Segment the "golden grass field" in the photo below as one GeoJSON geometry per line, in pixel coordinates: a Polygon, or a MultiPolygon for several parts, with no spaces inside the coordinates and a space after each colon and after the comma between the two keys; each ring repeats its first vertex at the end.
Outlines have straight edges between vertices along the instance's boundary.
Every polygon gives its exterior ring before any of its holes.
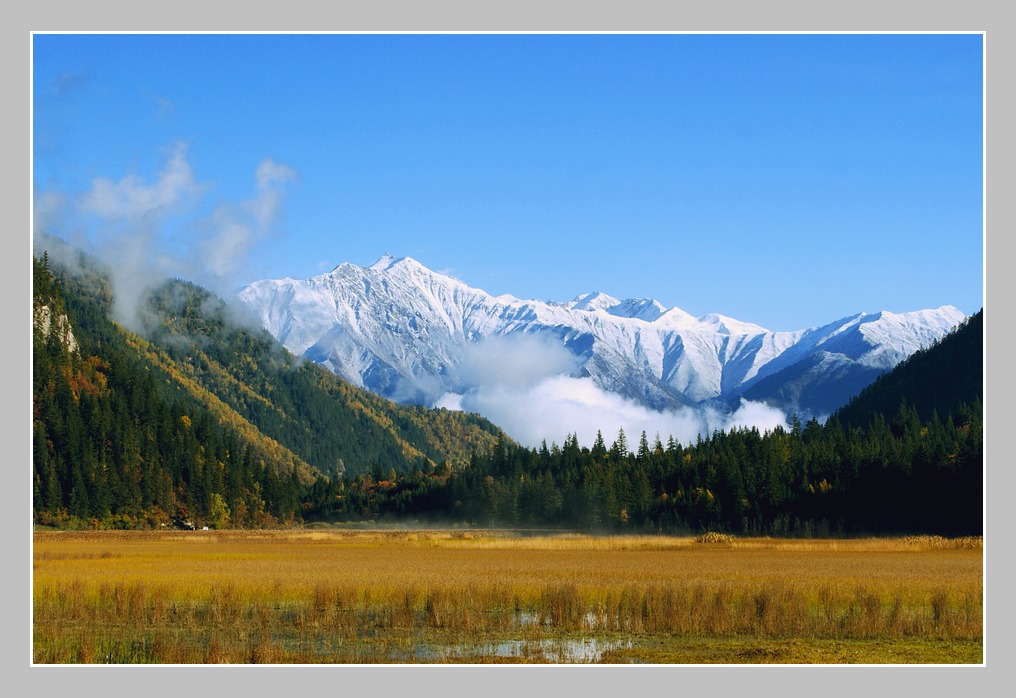
{"type": "Polygon", "coordinates": [[[983,664],[983,551],[980,537],[951,540],[932,537],[884,539],[801,540],[557,535],[524,536],[498,531],[407,531],[292,530],[286,531],[86,532],[37,532],[33,534],[33,663],[307,664],[354,663],[562,663],[983,664]]]}

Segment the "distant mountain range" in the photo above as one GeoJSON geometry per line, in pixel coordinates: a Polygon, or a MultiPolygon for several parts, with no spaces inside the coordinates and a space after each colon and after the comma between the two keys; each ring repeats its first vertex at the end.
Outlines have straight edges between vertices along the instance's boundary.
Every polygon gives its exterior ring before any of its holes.
{"type": "Polygon", "coordinates": [[[455,278],[432,271],[411,258],[386,255],[368,268],[346,263],[311,279],[261,280],[241,290],[238,298],[258,317],[263,327],[291,352],[325,366],[356,385],[398,402],[431,405],[450,395],[462,395],[476,389],[479,379],[469,360],[489,342],[525,338],[534,364],[541,364],[541,350],[567,349],[567,374],[591,377],[599,387],[656,410],[692,405],[737,405],[743,397],[808,417],[822,417],[836,411],[880,375],[919,350],[935,343],[967,317],[953,306],[899,313],[860,313],[808,329],[778,332],[717,314],[696,317],[651,299],[617,299],[600,292],[585,294],[565,303],[522,300],[509,295],[494,297],[455,278]]]}

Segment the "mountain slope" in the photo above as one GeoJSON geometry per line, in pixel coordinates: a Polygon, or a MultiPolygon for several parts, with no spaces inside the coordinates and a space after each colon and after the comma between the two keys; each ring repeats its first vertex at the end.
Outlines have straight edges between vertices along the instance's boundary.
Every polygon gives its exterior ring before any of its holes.
{"type": "Polygon", "coordinates": [[[404,472],[420,461],[433,467],[447,460],[458,467],[467,464],[473,452],[487,449],[493,444],[499,429],[476,415],[398,405],[365,390],[355,388],[320,366],[293,357],[264,332],[236,323],[225,303],[199,287],[180,281],[171,281],[154,294],[146,321],[146,334],[162,345],[181,366],[261,431],[294,450],[325,473],[349,471],[352,475],[376,468],[404,472]]]}
{"type": "Polygon", "coordinates": [[[929,419],[935,413],[943,418],[964,406],[969,406],[983,399],[984,379],[983,371],[984,332],[983,309],[968,318],[956,328],[933,345],[917,352],[866,387],[834,415],[844,425],[865,426],[874,414],[880,414],[887,419],[896,414],[902,401],[915,410],[920,419],[929,419]]]}
{"type": "Polygon", "coordinates": [[[50,264],[48,253],[36,260],[36,292],[33,304],[36,512],[84,517],[150,516],[163,523],[170,517],[212,520],[218,494],[234,525],[258,525],[300,517],[298,492],[324,475],[428,471],[444,464],[460,468],[503,436],[498,428],[476,415],[398,405],[348,384],[321,366],[295,358],[262,330],[243,325],[221,300],[195,285],[176,280],[161,285],[144,306],[142,334],[131,333],[109,319],[113,290],[95,262],[53,240],[49,245],[66,264],[50,264]]]}
{"type": "Polygon", "coordinates": [[[952,306],[906,313],[857,314],[816,328],[791,332],[771,332],[757,325],[714,314],[698,318],[648,299],[619,300],[602,293],[585,294],[565,303],[522,300],[508,295],[493,297],[454,278],[435,273],[410,258],[385,256],[369,268],[343,263],[329,273],[304,280],[260,280],[243,289],[238,296],[272,335],[293,352],[329,368],[353,383],[400,402],[433,404],[447,393],[461,394],[475,387],[477,378],[469,374],[467,358],[492,337],[540,337],[547,346],[566,347],[574,360],[573,375],[588,375],[602,388],[657,410],[710,402],[737,403],[743,396],[809,415],[827,414],[882,372],[941,337],[965,317],[952,306]],[[836,366],[833,375],[822,371],[823,366],[836,366]]]}
{"type": "Polygon", "coordinates": [[[33,507],[36,523],[65,526],[150,527],[207,523],[216,526],[269,526],[299,518],[298,488],[318,474],[299,457],[262,435],[190,380],[173,380],[179,373],[162,351],[110,322],[89,293],[102,296],[107,288],[97,277],[79,277],[82,283],[51,275],[47,256],[34,260],[33,319],[33,507]]]}

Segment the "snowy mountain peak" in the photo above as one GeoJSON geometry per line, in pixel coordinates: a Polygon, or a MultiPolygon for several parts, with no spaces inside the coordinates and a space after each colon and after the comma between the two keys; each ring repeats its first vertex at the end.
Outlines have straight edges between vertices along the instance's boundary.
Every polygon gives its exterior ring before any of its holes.
{"type": "Polygon", "coordinates": [[[639,319],[648,322],[654,322],[667,312],[667,308],[654,299],[627,299],[612,307],[607,312],[618,317],[625,317],[635,319],[639,319]]]}
{"type": "Polygon", "coordinates": [[[368,268],[374,271],[385,271],[391,268],[391,267],[406,258],[397,258],[387,252],[373,264],[368,268]]]}
{"type": "Polygon", "coordinates": [[[615,306],[622,302],[618,299],[601,292],[595,291],[594,292],[583,294],[578,296],[565,306],[575,310],[585,311],[606,310],[615,306]]]}
{"type": "Polygon", "coordinates": [[[620,300],[602,292],[594,292],[580,295],[568,303],[562,304],[557,304],[573,310],[591,312],[602,311],[619,318],[637,319],[649,322],[654,322],[667,313],[668,309],[657,301],[652,299],[632,299],[620,300]]]}
{"type": "Polygon", "coordinates": [[[699,322],[706,326],[714,328],[715,331],[726,335],[753,335],[764,334],[769,331],[756,324],[739,321],[723,315],[715,313],[711,313],[699,318],[699,322]]]}
{"type": "MultiPolygon", "coordinates": [[[[368,268],[344,263],[328,274],[305,280],[268,280],[252,283],[239,294],[240,300],[257,314],[263,326],[293,353],[322,364],[351,381],[397,401],[434,404],[445,395],[463,395],[477,388],[478,367],[490,363],[484,344],[516,347],[529,367],[553,366],[592,380],[599,388],[658,410],[719,400],[733,404],[751,390],[752,399],[772,398],[785,410],[802,410],[807,396],[813,414],[828,413],[841,405],[823,403],[823,395],[843,395],[846,389],[830,390],[830,382],[848,383],[853,392],[919,349],[931,345],[965,318],[952,306],[906,313],[862,313],[805,330],[779,333],[715,313],[696,318],[679,308],[668,308],[649,298],[620,300],[602,292],[585,293],[566,303],[522,300],[507,294],[496,297],[429,269],[413,259],[386,254],[368,268]],[[775,382],[788,375],[798,376],[793,391],[785,391],[775,382]],[[823,377],[805,366],[836,366],[823,377]],[[810,388],[800,383],[803,374],[813,381],[810,388]],[[498,345],[505,338],[519,343],[498,345]],[[572,360],[563,362],[562,349],[572,360]],[[547,345],[555,350],[543,357],[547,345]]],[[[494,374],[512,373],[503,363],[495,362],[489,367],[494,374]]]]}

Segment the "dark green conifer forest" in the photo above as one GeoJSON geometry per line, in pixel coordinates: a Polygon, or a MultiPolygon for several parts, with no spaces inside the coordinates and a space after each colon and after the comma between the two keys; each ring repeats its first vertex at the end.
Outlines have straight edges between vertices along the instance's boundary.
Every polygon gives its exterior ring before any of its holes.
{"type": "Polygon", "coordinates": [[[694,443],[681,444],[665,435],[600,435],[592,445],[579,444],[575,434],[540,448],[523,448],[478,415],[397,405],[349,385],[320,366],[294,358],[267,334],[237,320],[224,302],[194,284],[177,280],[161,285],[143,305],[141,333],[130,332],[109,318],[113,291],[99,267],[79,254],[76,264],[57,264],[43,251],[33,261],[33,509],[37,526],[139,528],[208,526],[249,528],[359,522],[551,528],[599,532],[684,533],[710,530],[752,535],[830,536],[887,533],[980,534],[983,520],[983,312],[979,312],[947,337],[885,374],[825,422],[793,420],[791,428],[764,432],[742,428],[700,436],[694,443]]]}

